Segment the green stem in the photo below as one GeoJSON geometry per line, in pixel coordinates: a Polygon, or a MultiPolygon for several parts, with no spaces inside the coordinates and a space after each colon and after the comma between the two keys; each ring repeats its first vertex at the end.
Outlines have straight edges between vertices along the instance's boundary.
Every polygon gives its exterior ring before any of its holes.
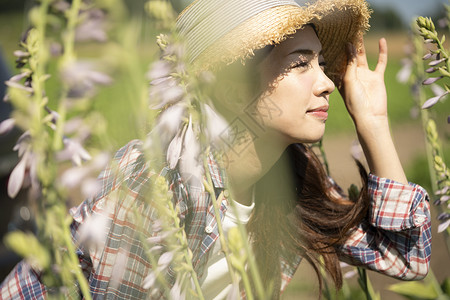
{"type": "Polygon", "coordinates": [[[324,286],[324,292],[325,298],[331,300],[335,298],[337,298],[332,296],[333,295],[330,290],[328,283],[326,279],[326,272],[325,270],[323,257],[321,255],[320,260],[320,264],[319,268],[322,278],[324,286]]]}
{"type": "Polygon", "coordinates": [[[218,205],[218,201],[222,202],[223,198],[223,192],[220,194],[218,199],[216,198],[211,177],[209,170],[208,164],[206,158],[206,157],[210,152],[209,148],[208,148],[204,157],[203,161],[205,172],[206,180],[205,187],[209,193],[212,200],[214,210],[215,218],[217,223],[222,250],[224,253],[233,283],[239,283],[236,274],[232,271],[233,269],[230,258],[229,253],[228,245],[226,241],[225,236],[223,231],[222,222],[220,218],[220,213],[218,205]]]}
{"type": "MultiPolygon", "coordinates": [[[[246,291],[252,290],[249,278],[247,272],[243,269],[239,268],[241,269],[238,270],[242,278],[243,283],[246,291]]],[[[253,295],[246,295],[248,299],[249,300],[254,300],[253,295]]]]}
{"type": "Polygon", "coordinates": [[[371,294],[369,290],[368,283],[368,279],[367,275],[366,270],[360,267],[357,267],[359,278],[359,282],[361,287],[364,291],[367,300],[371,300],[373,299],[371,294]]]}
{"type": "MultiPolygon", "coordinates": [[[[150,249],[146,240],[146,235],[145,237],[142,231],[138,230],[139,238],[141,241],[142,247],[144,248],[144,252],[149,260],[154,269],[157,265],[158,267],[158,263],[154,256],[151,253],[150,249]]],[[[166,291],[170,290],[170,288],[166,280],[162,274],[156,268],[154,270],[157,281],[161,284],[162,288],[166,291]]],[[[136,217],[137,221],[138,228],[143,228],[144,223],[140,213],[138,211],[136,206],[134,206],[134,216],[136,217]]]]}
{"type": "Polygon", "coordinates": [[[182,235],[180,241],[184,250],[184,259],[188,266],[191,277],[194,282],[194,285],[197,292],[198,296],[199,299],[204,300],[203,292],[202,292],[200,284],[198,280],[197,273],[196,273],[192,264],[192,261],[189,254],[189,249],[187,241],[187,238],[184,229],[179,227],[178,225],[180,221],[172,203],[170,202],[171,215],[172,217],[173,224],[176,224],[177,229],[179,229],[182,235]]]}
{"type": "MultiPolygon", "coordinates": [[[[422,127],[424,131],[425,139],[426,153],[428,165],[431,184],[432,191],[432,195],[429,197],[433,197],[438,189],[437,178],[436,173],[434,167],[434,151],[433,146],[430,142],[427,136],[426,128],[428,123],[430,119],[428,111],[425,109],[421,109],[420,114],[422,123],[422,127]]],[[[420,56],[423,54],[424,50],[422,38],[417,35],[414,40],[414,45],[416,50],[416,54],[414,58],[414,61],[416,68],[418,80],[420,83],[424,77],[425,79],[425,74],[422,57],[420,56]]],[[[418,106],[421,107],[426,100],[426,95],[423,87],[419,88],[419,93],[418,106]]],[[[443,232],[446,242],[447,250],[450,251],[450,237],[447,231],[443,232]]],[[[443,209],[439,206],[436,206],[437,210],[441,213],[443,209]]]]}
{"type": "Polygon", "coordinates": [[[47,15],[50,2],[50,0],[43,0],[39,8],[38,18],[35,25],[38,36],[37,40],[38,42],[38,48],[36,52],[36,57],[30,59],[30,60],[35,59],[36,65],[32,77],[33,86],[34,90],[34,100],[36,104],[35,119],[38,122],[37,126],[41,126],[42,114],[43,106],[42,102],[44,101],[43,96],[44,86],[44,82],[42,79],[45,74],[46,54],[45,40],[46,32],[47,15]]]}
{"type": "MultiPolygon", "coordinates": [[[[75,56],[74,52],[75,38],[75,29],[78,19],[79,12],[81,7],[81,0],[73,0],[69,11],[67,15],[67,27],[63,37],[64,45],[63,44],[64,51],[63,55],[60,61],[60,68],[68,64],[73,60],[75,56]]],[[[56,123],[56,128],[54,137],[53,142],[53,149],[58,150],[62,148],[62,141],[64,125],[66,117],[66,99],[68,91],[68,87],[65,85],[63,85],[62,92],[60,98],[58,109],[58,113],[59,117],[56,123]]]]}
{"type": "Polygon", "coordinates": [[[438,298],[445,296],[445,294],[442,289],[431,268],[430,269],[425,280],[432,285],[434,289],[438,294],[438,298]]]}
{"type": "MultiPolygon", "coordinates": [[[[202,290],[200,284],[198,280],[197,273],[196,273],[192,264],[192,261],[189,254],[189,249],[186,244],[186,247],[184,253],[185,261],[187,262],[191,276],[192,280],[194,281],[194,285],[197,292],[197,295],[199,299],[204,300],[204,298],[202,290]]],[[[185,233],[183,229],[183,238],[186,239],[185,233]]]]}
{"type": "Polygon", "coordinates": [[[64,37],[63,36],[64,42],[64,53],[62,59],[65,60],[70,60],[74,58],[75,33],[75,29],[78,19],[79,12],[81,7],[81,0],[72,0],[70,9],[67,15],[67,28],[64,37]]]}
{"type": "MultiPolygon", "coordinates": [[[[92,298],[90,292],[90,288],[88,282],[81,269],[78,265],[78,258],[76,254],[75,248],[71,238],[71,233],[65,221],[65,216],[61,214],[60,223],[61,225],[62,223],[64,242],[67,249],[67,254],[69,255],[70,261],[74,264],[73,272],[75,272],[75,277],[77,280],[80,287],[81,292],[85,300],[91,300],[92,298]]],[[[65,211],[65,205],[62,209],[62,211],[65,211]]]]}
{"type": "MultiPolygon", "coordinates": [[[[248,240],[248,236],[244,225],[238,220],[237,225],[241,235],[244,247],[244,249],[248,256],[248,262],[250,270],[258,297],[258,299],[265,299],[269,298],[266,295],[255,259],[255,257],[252,253],[248,240]]],[[[239,215],[237,209],[232,201],[230,201],[232,208],[237,216],[239,215]]]]}

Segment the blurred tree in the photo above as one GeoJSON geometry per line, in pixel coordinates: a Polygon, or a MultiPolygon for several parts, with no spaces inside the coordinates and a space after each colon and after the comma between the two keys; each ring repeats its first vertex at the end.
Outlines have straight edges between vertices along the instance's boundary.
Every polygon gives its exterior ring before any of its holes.
{"type": "Polygon", "coordinates": [[[376,6],[372,6],[373,13],[371,19],[370,18],[371,31],[377,30],[384,31],[389,31],[402,30],[406,28],[400,16],[395,9],[389,7],[385,8],[381,8],[376,6]]]}
{"type": "Polygon", "coordinates": [[[192,2],[194,1],[192,0],[170,0],[175,10],[179,13],[192,2]]]}
{"type": "Polygon", "coordinates": [[[0,3],[0,13],[2,13],[14,11],[23,11],[25,4],[27,0],[1,0],[0,3]]]}

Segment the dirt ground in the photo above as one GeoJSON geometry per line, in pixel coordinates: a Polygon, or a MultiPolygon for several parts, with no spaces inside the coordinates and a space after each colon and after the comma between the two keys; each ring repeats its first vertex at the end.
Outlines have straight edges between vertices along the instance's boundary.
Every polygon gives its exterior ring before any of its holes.
{"type": "MultiPolygon", "coordinates": [[[[343,188],[347,188],[350,184],[354,183],[359,184],[360,180],[357,170],[349,151],[353,141],[356,139],[356,135],[348,134],[333,134],[324,138],[324,146],[330,166],[330,171],[333,177],[343,188]]],[[[417,156],[425,152],[424,136],[420,126],[413,124],[408,124],[395,127],[392,132],[396,147],[403,165],[406,166],[417,156]]],[[[307,300],[311,299],[318,300],[318,283],[314,271],[307,262],[303,262],[296,274],[283,299],[303,299],[307,300]]],[[[432,228],[433,240],[431,264],[432,269],[439,282],[450,275],[450,257],[445,245],[443,235],[436,232],[438,223],[435,219],[437,215],[436,208],[432,204],[432,228]]],[[[382,299],[396,300],[405,298],[401,297],[394,293],[387,290],[388,286],[401,281],[394,279],[372,272],[368,272],[369,276],[375,290],[379,292],[382,299]]],[[[348,281],[353,286],[357,286],[356,277],[348,281]]]]}

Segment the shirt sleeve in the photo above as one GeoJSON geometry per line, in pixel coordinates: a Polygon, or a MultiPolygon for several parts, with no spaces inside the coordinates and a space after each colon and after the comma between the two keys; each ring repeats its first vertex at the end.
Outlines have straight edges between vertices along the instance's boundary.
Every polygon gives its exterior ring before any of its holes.
{"type": "Polygon", "coordinates": [[[46,291],[45,287],[40,283],[39,278],[39,274],[32,269],[25,261],[21,261],[11,272],[5,279],[0,286],[0,299],[45,299],[46,291]]]}
{"type": "Polygon", "coordinates": [[[428,194],[423,188],[416,184],[410,183],[406,185],[395,181],[370,174],[368,182],[369,195],[371,199],[368,216],[352,233],[348,239],[340,249],[341,259],[354,265],[366,267],[389,276],[405,280],[418,280],[424,278],[428,271],[431,252],[431,220],[428,194]]]}
{"type": "MultiPolygon", "coordinates": [[[[86,200],[79,206],[70,210],[73,220],[70,228],[72,237],[83,273],[88,278],[91,291],[93,297],[102,296],[108,292],[120,298],[124,289],[127,295],[137,295],[139,299],[145,295],[139,283],[135,286],[133,280],[141,282],[143,274],[147,274],[148,263],[140,258],[145,256],[140,240],[135,237],[135,225],[132,219],[132,208],[136,206],[148,181],[148,174],[144,158],[140,148],[140,141],[132,141],[117,152],[111,164],[100,175],[98,179],[101,185],[101,190],[97,196],[86,200]],[[109,282],[117,272],[116,268],[123,257],[124,248],[131,253],[132,247],[136,255],[128,255],[132,269],[127,273],[139,278],[131,278],[126,283],[121,282],[113,287],[109,282]],[[79,239],[83,224],[91,221],[91,238],[104,237],[103,247],[85,247],[79,239]],[[108,200],[111,194],[120,189],[121,201],[108,200]],[[111,213],[107,214],[107,201],[115,204],[111,213]],[[99,233],[98,228],[105,229],[99,233]]],[[[32,269],[26,262],[22,260],[11,272],[0,286],[0,299],[46,299],[47,288],[41,283],[39,273],[32,269]]],[[[69,292],[70,294],[79,292],[75,285],[69,292]]],[[[140,205],[141,210],[145,209],[144,205],[140,205]]],[[[150,224],[145,223],[149,229],[150,224]]]]}

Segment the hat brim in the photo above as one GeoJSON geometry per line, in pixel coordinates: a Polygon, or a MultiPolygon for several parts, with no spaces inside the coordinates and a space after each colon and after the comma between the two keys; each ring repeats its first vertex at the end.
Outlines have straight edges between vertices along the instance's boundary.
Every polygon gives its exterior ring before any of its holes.
{"type": "Polygon", "coordinates": [[[346,46],[349,42],[360,48],[360,35],[369,29],[370,10],[366,1],[362,0],[318,0],[312,4],[301,7],[292,5],[277,6],[263,11],[246,20],[221,37],[199,54],[194,60],[194,64],[201,69],[215,69],[224,64],[230,64],[240,59],[244,60],[254,55],[254,51],[263,47],[280,43],[297,30],[308,24],[314,24],[319,39],[322,45],[324,59],[327,63],[326,73],[336,84],[340,84],[341,77],[345,69],[347,59],[346,52],[346,46]]]}

